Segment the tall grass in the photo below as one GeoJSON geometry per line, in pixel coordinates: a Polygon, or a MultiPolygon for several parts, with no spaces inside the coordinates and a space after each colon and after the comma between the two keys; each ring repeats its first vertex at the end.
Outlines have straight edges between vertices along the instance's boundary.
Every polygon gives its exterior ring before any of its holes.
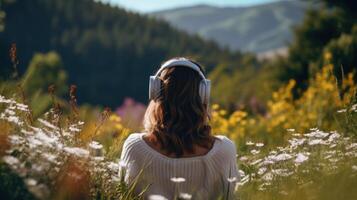
{"type": "Polygon", "coordinates": [[[356,141],[357,131],[356,127],[357,123],[356,85],[352,73],[345,75],[343,80],[339,83],[333,73],[333,66],[327,63],[310,81],[308,88],[296,100],[293,93],[295,85],[295,80],[291,80],[288,84],[282,87],[272,95],[272,99],[267,104],[267,115],[252,115],[242,110],[236,111],[229,115],[217,105],[213,105],[213,118],[212,123],[214,132],[224,132],[237,143],[239,149],[238,154],[241,178],[237,191],[241,199],[357,199],[357,191],[352,188],[357,188],[357,145],[356,141]]]}
{"type": "MultiPolygon", "coordinates": [[[[121,163],[116,160],[111,160],[103,155],[103,145],[95,141],[85,143],[79,138],[84,122],[78,120],[74,117],[59,118],[58,113],[52,109],[32,123],[26,117],[29,111],[28,106],[18,102],[11,98],[0,96],[1,111],[0,116],[1,139],[2,143],[1,155],[2,159],[1,166],[7,165],[15,174],[22,179],[28,191],[34,195],[37,199],[92,199],[96,198],[105,199],[130,199],[137,198],[128,192],[132,190],[130,185],[126,185],[120,178],[118,172],[121,163]],[[63,120],[60,124],[57,120],[63,120]]],[[[1,176],[2,181],[8,181],[9,177],[1,176]]],[[[24,197],[18,196],[9,196],[10,199],[24,197]]]]}

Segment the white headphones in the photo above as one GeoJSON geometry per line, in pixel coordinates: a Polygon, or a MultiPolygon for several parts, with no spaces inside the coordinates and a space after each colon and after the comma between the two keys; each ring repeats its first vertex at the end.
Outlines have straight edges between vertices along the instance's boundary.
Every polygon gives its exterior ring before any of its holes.
{"type": "Polygon", "coordinates": [[[161,80],[159,76],[164,69],[177,66],[182,66],[187,67],[194,70],[198,72],[198,73],[202,78],[202,79],[199,86],[199,93],[202,103],[206,103],[207,104],[209,103],[210,91],[210,87],[211,85],[210,80],[206,79],[199,67],[198,65],[187,59],[182,57],[178,58],[171,59],[162,64],[160,68],[154,76],[150,76],[149,87],[149,99],[152,100],[156,98],[160,95],[161,85],[161,80]]]}

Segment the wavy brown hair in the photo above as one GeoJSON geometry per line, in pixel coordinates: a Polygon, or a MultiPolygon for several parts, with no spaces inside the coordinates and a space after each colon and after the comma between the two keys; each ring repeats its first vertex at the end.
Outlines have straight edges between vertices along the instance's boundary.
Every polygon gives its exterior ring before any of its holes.
{"type": "MultiPolygon", "coordinates": [[[[177,157],[181,157],[185,151],[193,153],[193,146],[198,145],[206,148],[210,148],[214,140],[213,136],[211,134],[211,128],[209,124],[209,114],[207,108],[208,105],[203,103],[199,95],[199,84],[202,79],[196,71],[184,66],[175,66],[164,69],[159,77],[162,81],[160,95],[155,99],[151,100],[146,111],[144,119],[144,126],[147,132],[152,133],[163,149],[170,154],[174,153],[177,157]]],[[[198,63],[194,62],[197,65],[202,69],[198,63]]]]}

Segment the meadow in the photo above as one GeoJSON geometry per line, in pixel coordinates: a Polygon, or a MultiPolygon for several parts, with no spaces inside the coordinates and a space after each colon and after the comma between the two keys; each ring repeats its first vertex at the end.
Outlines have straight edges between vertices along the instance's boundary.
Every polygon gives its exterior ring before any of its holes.
{"type": "MultiPolygon", "coordinates": [[[[357,115],[356,86],[353,73],[345,74],[341,82],[338,82],[334,73],[334,65],[330,63],[331,56],[328,52],[325,56],[324,65],[309,82],[307,87],[297,98],[294,92],[296,81],[292,79],[272,94],[270,99],[266,104],[267,112],[262,114],[248,112],[244,108],[231,112],[214,103],[210,106],[212,133],[226,135],[236,143],[240,177],[231,177],[228,182],[237,182],[236,193],[238,199],[357,199],[357,115]]],[[[119,169],[126,169],[119,159],[122,143],[131,132],[140,131],[141,127],[128,126],[121,117],[107,108],[90,112],[82,106],[77,106],[76,87],[72,85],[69,91],[69,98],[65,109],[54,93],[55,87],[49,87],[47,97],[51,99],[52,107],[39,117],[34,115],[28,98],[22,92],[22,82],[18,81],[17,87],[2,84],[0,100],[0,176],[3,181],[0,184],[1,193],[7,199],[141,199],[143,194],[133,195],[133,189],[136,183],[127,186],[123,180],[123,174],[118,173],[119,169]]],[[[178,194],[178,199],[191,199],[191,194],[178,194]]],[[[151,199],[164,199],[153,195],[151,199]]]]}

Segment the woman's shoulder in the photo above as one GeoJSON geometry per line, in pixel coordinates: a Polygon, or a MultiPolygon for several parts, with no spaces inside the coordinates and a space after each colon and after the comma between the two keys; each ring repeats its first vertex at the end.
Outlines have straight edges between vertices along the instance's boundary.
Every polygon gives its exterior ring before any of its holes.
{"type": "Polygon", "coordinates": [[[235,143],[233,141],[226,136],[224,135],[216,135],[213,137],[217,138],[220,142],[221,143],[225,146],[227,146],[231,148],[232,148],[234,147],[235,149],[235,143]]]}
{"type": "Polygon", "coordinates": [[[140,140],[145,133],[135,133],[137,132],[129,134],[126,140],[127,141],[136,141],[140,140]]]}
{"type": "Polygon", "coordinates": [[[129,148],[131,149],[132,147],[139,146],[142,139],[142,135],[145,133],[131,133],[126,139],[124,142],[123,147],[123,149],[127,149],[129,148]]]}
{"type": "Polygon", "coordinates": [[[221,157],[223,153],[224,154],[230,156],[236,156],[236,146],[234,142],[226,136],[222,135],[215,135],[216,139],[217,137],[218,148],[217,155],[218,153],[221,157]]]}

